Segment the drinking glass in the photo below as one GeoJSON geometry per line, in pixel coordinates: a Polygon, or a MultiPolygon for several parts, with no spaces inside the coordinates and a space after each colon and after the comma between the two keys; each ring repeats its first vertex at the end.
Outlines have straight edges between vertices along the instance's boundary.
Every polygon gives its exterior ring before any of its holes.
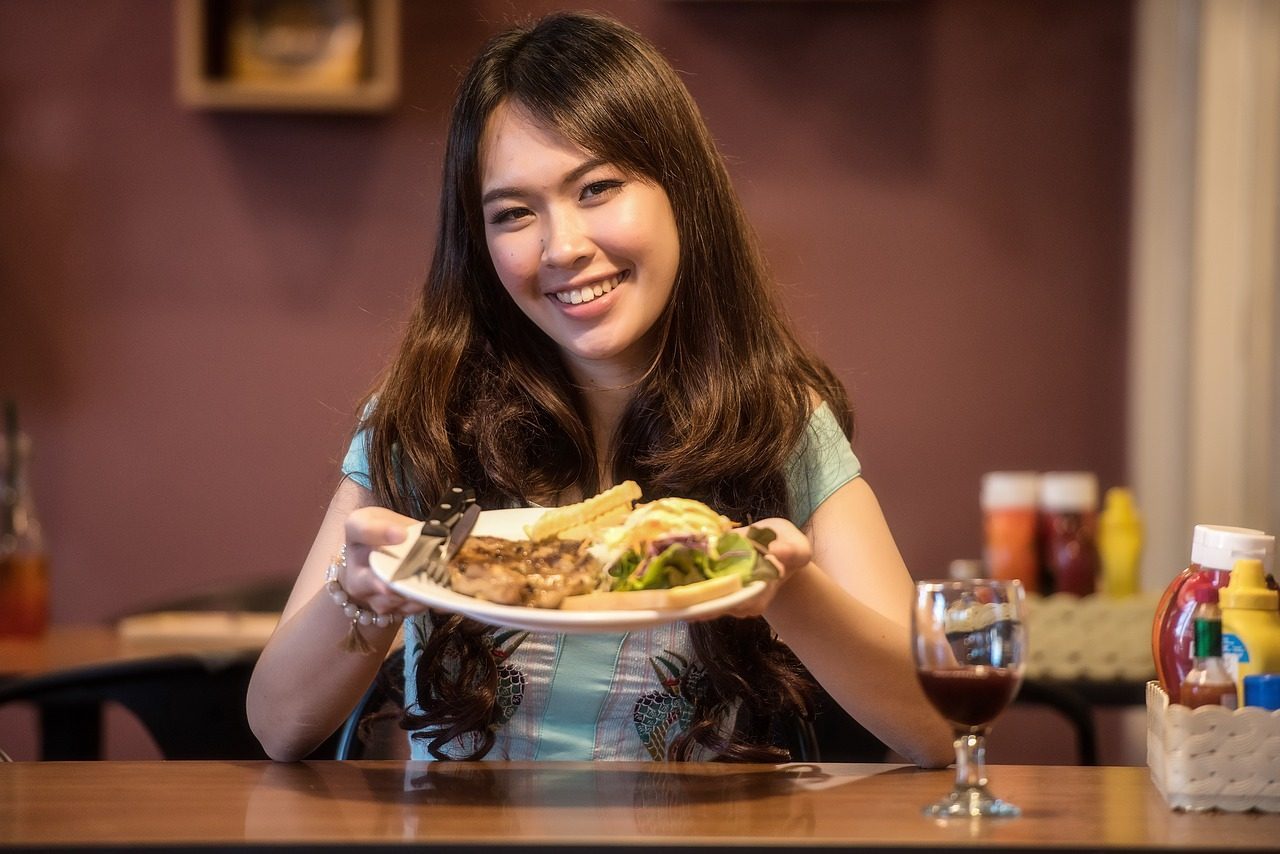
{"type": "Polygon", "coordinates": [[[1019,816],[1020,808],[994,797],[988,789],[985,767],[985,738],[994,720],[1015,696],[1023,678],[1026,644],[1024,590],[1019,582],[985,579],[916,582],[912,615],[912,640],[917,676],[929,701],[951,724],[955,733],[956,779],[952,793],[924,810],[932,817],[1019,816]]]}

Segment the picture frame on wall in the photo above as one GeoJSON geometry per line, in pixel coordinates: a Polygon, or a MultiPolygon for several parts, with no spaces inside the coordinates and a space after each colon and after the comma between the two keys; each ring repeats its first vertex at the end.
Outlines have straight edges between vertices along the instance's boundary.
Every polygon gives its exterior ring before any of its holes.
{"type": "Polygon", "coordinates": [[[378,112],[391,108],[399,94],[399,0],[179,0],[177,11],[177,89],[180,103],[200,109],[336,112],[378,112]]]}

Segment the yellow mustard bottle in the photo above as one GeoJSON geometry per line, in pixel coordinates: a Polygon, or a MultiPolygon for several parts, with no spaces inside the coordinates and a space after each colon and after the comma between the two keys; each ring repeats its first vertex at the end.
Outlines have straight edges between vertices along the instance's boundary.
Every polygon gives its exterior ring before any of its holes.
{"type": "Polygon", "coordinates": [[[1280,591],[1269,588],[1262,559],[1242,558],[1234,562],[1227,586],[1219,589],[1219,603],[1222,615],[1222,653],[1228,669],[1237,683],[1237,690],[1243,698],[1243,677],[1254,674],[1280,672],[1280,591]]]}
{"type": "Polygon", "coordinates": [[[1128,488],[1114,487],[1107,490],[1099,520],[1098,545],[1102,579],[1101,589],[1106,596],[1120,597],[1136,595],[1140,587],[1139,571],[1143,544],[1143,525],[1132,493],[1128,488]]]}

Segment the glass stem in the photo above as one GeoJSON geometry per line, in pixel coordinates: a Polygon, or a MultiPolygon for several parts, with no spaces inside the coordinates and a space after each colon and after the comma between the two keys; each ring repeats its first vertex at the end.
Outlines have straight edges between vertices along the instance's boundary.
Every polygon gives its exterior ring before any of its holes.
{"type": "Polygon", "coordinates": [[[972,790],[985,788],[988,782],[985,769],[985,729],[974,732],[957,733],[954,744],[956,752],[956,785],[958,789],[972,790]]]}

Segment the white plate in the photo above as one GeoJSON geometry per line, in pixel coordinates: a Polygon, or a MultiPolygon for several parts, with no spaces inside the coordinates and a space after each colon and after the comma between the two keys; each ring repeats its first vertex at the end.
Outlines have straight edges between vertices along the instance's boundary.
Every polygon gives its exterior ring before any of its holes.
{"type": "MultiPolygon", "coordinates": [[[[763,591],[765,583],[758,580],[731,594],[683,608],[592,611],[569,611],[497,604],[457,593],[420,576],[388,583],[401,595],[439,609],[463,614],[488,624],[535,631],[581,634],[599,632],[618,632],[645,628],[672,622],[715,616],[750,600],[763,591]]],[[[526,539],[524,528],[546,511],[541,508],[522,508],[509,510],[484,511],[480,514],[472,534],[519,539],[526,539]]],[[[370,561],[375,573],[388,580],[421,532],[421,523],[411,528],[405,542],[371,554],[370,561]]]]}

